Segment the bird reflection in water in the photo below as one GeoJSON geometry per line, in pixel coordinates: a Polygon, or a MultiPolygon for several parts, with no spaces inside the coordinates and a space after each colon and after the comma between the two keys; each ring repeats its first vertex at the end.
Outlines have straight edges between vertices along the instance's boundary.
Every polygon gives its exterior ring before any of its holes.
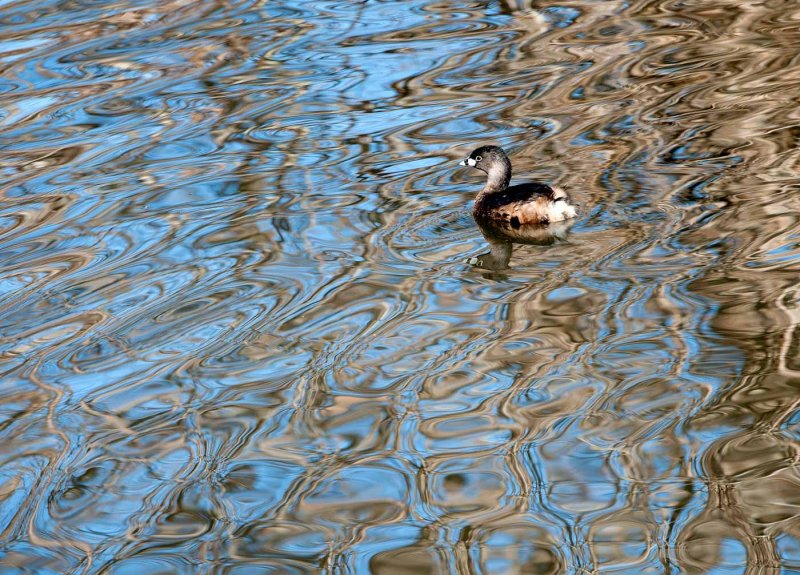
{"type": "Polygon", "coordinates": [[[514,227],[511,223],[477,217],[475,220],[490,247],[489,251],[468,259],[467,263],[477,268],[492,271],[508,270],[514,243],[545,246],[554,244],[560,241],[564,241],[575,220],[573,219],[552,223],[548,225],[531,224],[514,227]]]}

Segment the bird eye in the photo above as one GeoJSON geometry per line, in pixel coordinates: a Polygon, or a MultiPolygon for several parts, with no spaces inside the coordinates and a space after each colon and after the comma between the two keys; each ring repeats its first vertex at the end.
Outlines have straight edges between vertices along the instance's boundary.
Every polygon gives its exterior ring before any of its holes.
{"type": "Polygon", "coordinates": [[[482,159],[482,157],[481,156],[477,156],[475,159],[476,162],[480,162],[482,159]]]}

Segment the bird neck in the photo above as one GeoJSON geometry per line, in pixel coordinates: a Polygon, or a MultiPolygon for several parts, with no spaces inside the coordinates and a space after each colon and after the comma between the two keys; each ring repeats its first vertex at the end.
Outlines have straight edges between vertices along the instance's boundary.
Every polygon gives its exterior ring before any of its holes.
{"type": "Polygon", "coordinates": [[[500,161],[493,164],[487,173],[487,180],[482,193],[486,194],[503,191],[507,188],[511,178],[511,166],[510,161],[506,158],[502,158],[500,161]]]}

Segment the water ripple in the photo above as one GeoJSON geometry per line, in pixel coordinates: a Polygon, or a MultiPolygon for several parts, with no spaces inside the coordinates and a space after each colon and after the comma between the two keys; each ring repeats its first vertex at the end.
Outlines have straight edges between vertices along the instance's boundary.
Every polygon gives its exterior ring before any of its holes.
{"type": "Polygon", "coordinates": [[[797,6],[790,2],[522,2],[230,2],[60,3],[38,0],[3,3],[0,36],[0,174],[0,430],[4,446],[0,476],[0,565],[10,573],[389,573],[788,572],[800,568],[795,531],[797,504],[798,256],[797,6]],[[481,178],[455,165],[470,149],[490,141],[510,151],[517,178],[543,179],[565,187],[581,206],[581,218],[567,231],[543,245],[515,245],[505,270],[473,268],[466,262],[486,251],[486,240],[468,212],[481,178]]]}

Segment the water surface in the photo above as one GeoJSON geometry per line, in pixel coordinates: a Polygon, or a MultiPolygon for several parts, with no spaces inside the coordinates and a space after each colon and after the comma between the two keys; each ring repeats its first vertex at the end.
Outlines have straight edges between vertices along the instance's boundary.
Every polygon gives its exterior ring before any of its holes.
{"type": "Polygon", "coordinates": [[[41,0],[0,5],[0,563],[2,573],[375,574],[800,573],[800,359],[800,240],[798,178],[800,5],[793,1],[652,0],[285,2],[61,2],[41,0]],[[455,162],[484,142],[508,149],[519,177],[544,179],[567,188],[583,210],[565,238],[548,245],[519,245],[504,271],[480,270],[466,263],[488,249],[468,210],[481,179],[455,162]]]}

